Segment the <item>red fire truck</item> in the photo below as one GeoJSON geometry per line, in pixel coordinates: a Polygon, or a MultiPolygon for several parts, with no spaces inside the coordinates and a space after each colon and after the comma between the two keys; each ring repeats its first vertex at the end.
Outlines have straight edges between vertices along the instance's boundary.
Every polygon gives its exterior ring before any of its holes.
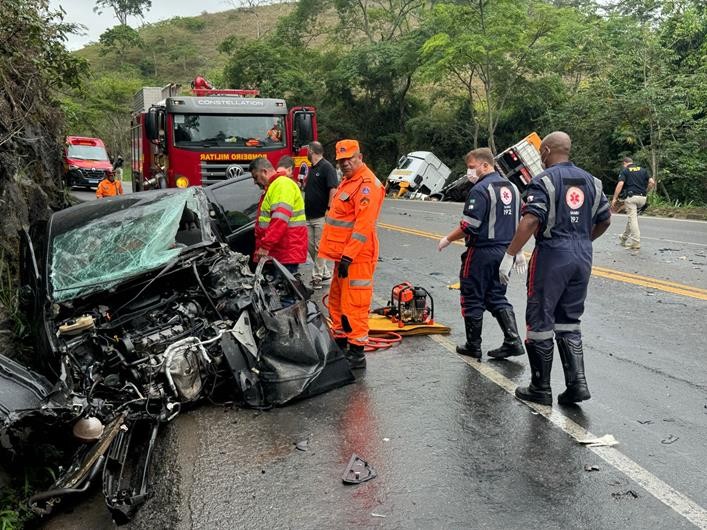
{"type": "Polygon", "coordinates": [[[293,157],[295,164],[295,175],[306,160],[306,145],[317,138],[316,114],[314,107],[295,107],[288,110],[284,99],[259,98],[256,90],[240,90],[195,89],[190,97],[179,95],[179,85],[170,84],[163,88],[145,87],[136,93],[131,125],[133,186],[135,191],[158,188],[208,185],[241,175],[254,158],[265,156],[275,165],[284,154],[293,157]]]}

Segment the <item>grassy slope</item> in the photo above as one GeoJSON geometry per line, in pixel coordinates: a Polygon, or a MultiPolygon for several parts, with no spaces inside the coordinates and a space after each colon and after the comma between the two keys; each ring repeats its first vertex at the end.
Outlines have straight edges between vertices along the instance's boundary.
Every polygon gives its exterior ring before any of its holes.
{"type": "Polygon", "coordinates": [[[256,11],[243,8],[214,13],[207,13],[194,17],[180,17],[145,25],[138,30],[144,43],[144,47],[130,49],[120,56],[114,53],[103,55],[101,45],[91,44],[76,52],[80,56],[86,58],[96,74],[120,71],[129,68],[151,85],[162,86],[171,81],[187,85],[199,72],[217,81],[228,57],[218,52],[218,46],[228,37],[236,35],[246,40],[257,38],[259,29],[261,34],[270,31],[276,26],[278,18],[289,13],[293,8],[293,4],[284,3],[259,7],[256,11]]]}

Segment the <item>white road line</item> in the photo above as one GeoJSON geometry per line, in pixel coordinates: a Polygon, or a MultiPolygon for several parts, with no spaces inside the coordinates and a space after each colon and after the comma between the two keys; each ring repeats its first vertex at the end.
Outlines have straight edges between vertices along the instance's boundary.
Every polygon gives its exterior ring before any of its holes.
{"type": "MultiPolygon", "coordinates": [[[[634,461],[613,447],[595,447],[589,449],[606,462],[637,483],[649,493],[696,526],[701,529],[707,529],[707,510],[654,475],[634,461]]],[[[482,363],[465,358],[456,354],[455,346],[447,337],[440,335],[429,335],[429,338],[440,344],[447,350],[510,394],[514,396],[516,384],[494,369],[487,363],[482,363]]],[[[550,406],[546,406],[528,402],[523,402],[529,407],[546,418],[576,440],[594,437],[594,435],[569,418],[550,406]]]]}
{"type": "Polygon", "coordinates": [[[707,244],[691,242],[682,241],[669,239],[659,238],[650,237],[641,235],[641,239],[645,239],[650,240],[666,242],[678,244],[698,246],[703,247],[707,247],[707,244]]]}

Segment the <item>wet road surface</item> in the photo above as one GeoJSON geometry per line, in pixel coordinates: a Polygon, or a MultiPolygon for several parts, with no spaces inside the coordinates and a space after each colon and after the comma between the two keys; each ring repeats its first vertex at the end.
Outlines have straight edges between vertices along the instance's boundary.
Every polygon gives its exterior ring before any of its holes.
{"type": "MultiPolygon", "coordinates": [[[[454,245],[438,255],[434,236],[447,233],[458,220],[459,204],[387,201],[380,221],[381,259],[375,278],[379,306],[393,284],[406,280],[429,288],[436,300],[437,320],[453,327],[450,338],[411,337],[392,350],[370,354],[368,372],[355,384],[273,411],[259,412],[207,405],[185,414],[163,430],[154,476],[156,494],[138,514],[130,528],[319,528],[323,527],[446,528],[679,528],[706,527],[707,483],[704,471],[707,448],[707,375],[704,324],[707,320],[707,283],[706,279],[707,223],[641,218],[642,250],[630,253],[615,243],[626,219],[615,215],[610,232],[595,245],[596,276],[591,279],[583,324],[587,377],[593,398],[579,407],[530,407],[511,396],[513,385],[528,382],[527,359],[476,364],[449,352],[464,337],[457,292],[446,287],[457,280],[461,246],[454,245]],[[344,486],[340,478],[353,452],[370,461],[379,477],[360,486],[344,486]],[[613,434],[620,445],[593,451],[579,445],[575,439],[583,428],[596,435],[613,434]],[[294,443],[308,439],[307,451],[296,450],[294,443]]],[[[76,506],[74,513],[58,515],[48,521],[47,528],[109,528],[111,524],[99,494],[76,506]]],[[[514,277],[508,293],[522,327],[525,305],[523,280],[514,277]]],[[[503,337],[494,320],[485,315],[483,350],[496,347],[503,337]]],[[[557,355],[552,379],[555,395],[565,388],[557,355]]]]}

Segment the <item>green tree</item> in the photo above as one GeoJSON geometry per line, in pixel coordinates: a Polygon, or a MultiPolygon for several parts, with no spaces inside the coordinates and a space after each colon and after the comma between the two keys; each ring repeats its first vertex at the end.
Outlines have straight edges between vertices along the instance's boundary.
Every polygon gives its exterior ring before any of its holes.
{"type": "Polygon", "coordinates": [[[152,0],[96,0],[96,4],[93,11],[99,14],[105,9],[109,9],[113,10],[115,16],[118,20],[120,26],[128,26],[128,17],[137,17],[142,18],[146,12],[151,8],[152,0]]]}
{"type": "Polygon", "coordinates": [[[107,53],[112,52],[121,56],[124,54],[127,49],[135,47],[141,47],[143,43],[138,32],[129,26],[125,25],[120,25],[110,28],[100,35],[99,40],[103,53],[107,53]]]}
{"type": "Polygon", "coordinates": [[[538,75],[542,67],[542,52],[553,29],[561,25],[566,9],[554,8],[543,2],[531,0],[482,0],[468,3],[438,3],[425,23],[434,34],[421,46],[428,80],[434,80],[448,74],[456,79],[464,90],[473,111],[471,118],[474,131],[474,146],[478,145],[480,128],[485,128],[487,146],[496,151],[495,132],[516,86],[522,79],[538,75]]]}
{"type": "Polygon", "coordinates": [[[117,73],[104,75],[89,80],[79,93],[74,94],[72,98],[64,98],[62,102],[63,109],[67,119],[67,128],[73,134],[99,137],[104,140],[112,156],[120,154],[128,161],[130,150],[130,124],[133,100],[133,95],[143,84],[142,80],[127,73],[117,73]]]}

